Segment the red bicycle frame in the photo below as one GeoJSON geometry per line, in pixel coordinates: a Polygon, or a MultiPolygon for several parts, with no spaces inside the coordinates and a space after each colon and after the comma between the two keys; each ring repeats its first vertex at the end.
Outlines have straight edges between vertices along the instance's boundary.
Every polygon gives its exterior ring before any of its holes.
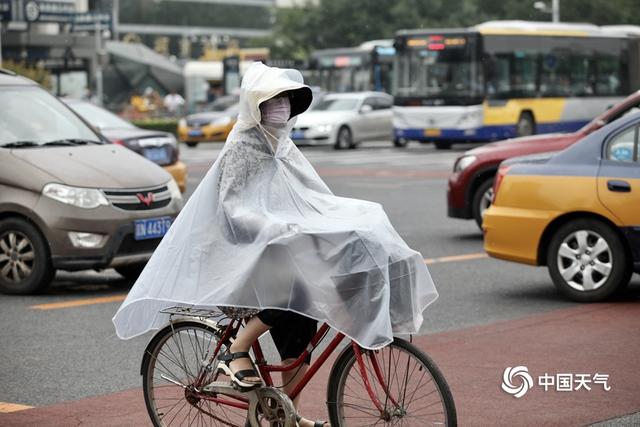
{"type": "MultiPolygon", "coordinates": [[[[312,349],[316,347],[326,334],[330,328],[325,322],[318,330],[303,353],[292,363],[285,365],[271,365],[267,363],[258,340],[252,346],[256,359],[256,364],[267,386],[273,387],[272,372],[282,372],[294,370],[303,364],[312,349]]],[[[296,398],[346,336],[338,332],[325,349],[310,366],[289,396],[292,400],[296,398]]],[[[385,408],[376,395],[372,386],[362,354],[362,348],[353,340],[352,346],[363,382],[372,401],[381,414],[385,414],[385,408]]],[[[248,401],[240,397],[224,396],[212,396],[201,394],[199,398],[241,409],[248,409],[248,401]]],[[[396,399],[390,395],[374,351],[367,352],[372,364],[375,379],[393,404],[397,405],[396,399]]],[[[223,342],[225,342],[237,332],[241,325],[241,321],[232,321],[225,329],[221,338],[217,344],[213,354],[217,355],[221,348],[223,342]]],[[[202,372],[197,384],[201,384],[206,379],[206,372],[202,372]]]]}

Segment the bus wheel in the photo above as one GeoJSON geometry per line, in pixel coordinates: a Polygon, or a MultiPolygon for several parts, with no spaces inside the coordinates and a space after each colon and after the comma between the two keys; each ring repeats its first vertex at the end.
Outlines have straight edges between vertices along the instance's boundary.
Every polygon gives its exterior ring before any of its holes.
{"type": "Polygon", "coordinates": [[[530,112],[522,112],[516,126],[517,137],[533,135],[535,132],[535,125],[533,117],[530,112]]]}
{"type": "Polygon", "coordinates": [[[449,141],[436,141],[434,142],[436,149],[440,150],[451,149],[452,145],[453,144],[449,141]]]}
{"type": "Polygon", "coordinates": [[[409,141],[407,139],[403,138],[394,138],[393,141],[394,146],[397,147],[403,148],[406,147],[409,141]]]}

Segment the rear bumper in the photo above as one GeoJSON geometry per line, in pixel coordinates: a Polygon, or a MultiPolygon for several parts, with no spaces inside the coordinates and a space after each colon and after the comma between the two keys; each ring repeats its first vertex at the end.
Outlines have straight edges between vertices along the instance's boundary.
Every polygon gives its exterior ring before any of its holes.
{"type": "Polygon", "coordinates": [[[493,205],[484,212],[482,228],[484,232],[484,249],[491,257],[532,265],[538,265],[538,252],[540,240],[544,231],[555,215],[550,212],[540,210],[500,207],[493,205]]]}

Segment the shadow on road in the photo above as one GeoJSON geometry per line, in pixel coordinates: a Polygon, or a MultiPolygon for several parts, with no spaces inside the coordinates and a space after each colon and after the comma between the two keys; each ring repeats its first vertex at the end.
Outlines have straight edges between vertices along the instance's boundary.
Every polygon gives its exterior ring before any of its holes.
{"type": "Polygon", "coordinates": [[[85,296],[104,296],[129,290],[133,284],[133,282],[122,277],[118,274],[111,270],[107,270],[99,272],[93,271],[67,272],[62,271],[58,272],[55,279],[52,283],[41,295],[54,295],[58,296],[62,295],[85,296]]]}

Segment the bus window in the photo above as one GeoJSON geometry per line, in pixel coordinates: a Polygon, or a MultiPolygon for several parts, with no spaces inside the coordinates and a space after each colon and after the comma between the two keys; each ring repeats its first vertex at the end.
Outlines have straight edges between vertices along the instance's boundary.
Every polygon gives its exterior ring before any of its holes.
{"type": "Polygon", "coordinates": [[[596,95],[622,95],[620,76],[620,60],[618,56],[603,55],[596,57],[596,95]]]}
{"type": "Polygon", "coordinates": [[[571,86],[570,75],[569,56],[567,52],[557,50],[542,54],[542,68],[540,80],[540,92],[542,96],[553,97],[563,97],[571,95],[571,86]]]}
{"type": "Polygon", "coordinates": [[[570,71],[571,91],[573,96],[586,96],[593,95],[594,93],[593,85],[595,76],[593,74],[593,67],[592,62],[589,57],[582,55],[573,55],[569,58],[570,64],[570,71]]]}

